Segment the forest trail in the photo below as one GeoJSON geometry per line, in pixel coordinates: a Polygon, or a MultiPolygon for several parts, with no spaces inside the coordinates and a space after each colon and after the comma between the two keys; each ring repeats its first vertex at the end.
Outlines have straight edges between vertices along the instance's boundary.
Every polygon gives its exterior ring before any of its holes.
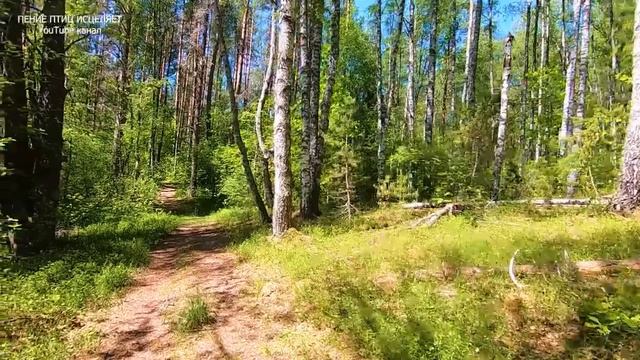
{"type": "MultiPolygon", "coordinates": [[[[229,241],[228,233],[216,224],[208,222],[192,222],[183,225],[167,236],[151,254],[150,265],[135,276],[132,285],[124,296],[112,307],[87,316],[85,329],[97,332],[101,338],[99,345],[88,353],[77,355],[78,359],[284,359],[296,358],[301,349],[307,354],[317,354],[312,358],[335,358],[346,359],[352,356],[332,355],[333,350],[328,351],[322,340],[327,334],[306,323],[295,322],[292,318],[293,302],[292,294],[285,294],[285,286],[269,281],[258,294],[252,293],[253,276],[258,272],[248,264],[240,263],[238,257],[225,248],[229,241]],[[171,325],[177,314],[195,294],[202,297],[214,314],[215,321],[198,332],[190,334],[179,334],[171,325]],[[291,341],[291,334],[298,337],[301,341],[291,341]]],[[[163,189],[160,195],[167,197],[164,201],[174,201],[168,198],[176,194],[169,189],[163,189]]]]}

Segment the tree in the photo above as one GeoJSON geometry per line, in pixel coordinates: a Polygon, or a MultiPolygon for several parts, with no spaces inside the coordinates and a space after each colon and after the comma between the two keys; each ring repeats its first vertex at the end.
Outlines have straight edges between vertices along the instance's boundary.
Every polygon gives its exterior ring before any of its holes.
{"type": "MultiPolygon", "coordinates": [[[[50,28],[43,34],[43,49],[41,61],[41,67],[42,75],[38,97],[39,107],[33,126],[40,129],[40,133],[34,140],[35,163],[33,176],[35,180],[36,194],[36,201],[34,205],[34,233],[36,246],[41,247],[54,241],[57,224],[57,214],[60,195],[60,177],[62,165],[63,131],[64,113],[66,93],[65,82],[65,37],[63,22],[48,21],[44,29],[50,28]]],[[[45,0],[42,12],[51,20],[52,16],[65,14],[65,0],[45,0]]]]}
{"type": "Polygon", "coordinates": [[[333,92],[335,82],[337,74],[340,50],[340,20],[341,16],[340,5],[340,0],[332,0],[332,10],[330,28],[330,47],[327,68],[326,84],[322,102],[318,131],[315,169],[314,184],[312,193],[313,209],[319,209],[320,195],[320,183],[325,155],[325,136],[329,129],[329,116],[331,111],[333,92]]]}
{"type": "Polygon", "coordinates": [[[374,21],[375,31],[376,53],[376,67],[377,81],[376,89],[377,119],[377,142],[378,146],[377,153],[377,180],[380,181],[384,179],[385,161],[387,121],[387,109],[385,99],[383,80],[382,55],[382,1],[378,0],[375,9],[374,21]]]}
{"type": "Polygon", "coordinates": [[[274,8],[271,19],[270,25],[269,46],[267,62],[267,67],[265,71],[262,88],[256,109],[255,120],[255,130],[258,143],[258,147],[261,153],[260,164],[262,168],[263,188],[266,204],[271,207],[273,206],[273,186],[271,180],[271,173],[269,169],[271,154],[271,150],[267,148],[262,131],[262,113],[267,94],[271,87],[273,82],[274,66],[274,62],[276,50],[276,40],[277,14],[274,8]]]}
{"type": "Polygon", "coordinates": [[[482,0],[470,0],[469,13],[469,18],[466,53],[465,68],[464,74],[465,78],[462,95],[463,103],[468,106],[473,106],[475,102],[475,90],[476,74],[478,54],[478,47],[482,9],[482,0]]]}
{"type": "Polygon", "coordinates": [[[413,139],[415,122],[415,113],[416,109],[415,102],[415,92],[416,88],[415,83],[415,58],[416,54],[415,23],[415,0],[410,0],[409,7],[409,16],[407,36],[409,44],[408,45],[407,81],[405,116],[405,136],[409,139],[413,139]]]}
{"type": "Polygon", "coordinates": [[[400,43],[401,39],[402,29],[404,22],[404,16],[405,0],[399,0],[396,11],[396,23],[394,27],[394,32],[392,38],[390,56],[388,85],[389,87],[388,91],[387,106],[390,112],[394,105],[397,96],[396,91],[397,67],[400,43]]]}
{"type": "Polygon", "coordinates": [[[636,2],[635,11],[635,21],[633,41],[632,85],[631,108],[629,122],[623,152],[622,170],[619,180],[618,190],[613,203],[615,209],[623,211],[628,211],[636,209],[640,206],[640,2],[636,2]]]}
{"type": "Polygon", "coordinates": [[[118,82],[120,86],[118,94],[120,103],[116,117],[113,138],[113,173],[116,178],[122,175],[124,168],[122,156],[122,144],[124,133],[124,126],[127,121],[129,109],[130,81],[131,81],[130,62],[132,35],[133,31],[132,26],[132,20],[134,16],[131,8],[126,7],[124,3],[118,3],[123,17],[121,24],[122,43],[121,45],[119,80],[118,82]]]}
{"type": "Polygon", "coordinates": [[[558,140],[560,147],[559,152],[561,157],[566,156],[567,154],[567,141],[569,137],[573,135],[572,121],[571,118],[574,113],[575,76],[577,57],[577,52],[579,44],[579,31],[581,22],[580,17],[581,0],[574,0],[573,7],[573,25],[575,32],[574,41],[569,50],[569,56],[566,73],[565,92],[562,113],[562,119],[561,126],[559,131],[558,140]]]}
{"type": "Polygon", "coordinates": [[[438,0],[432,0],[431,21],[432,26],[430,30],[428,65],[428,72],[427,76],[428,80],[427,91],[425,103],[426,107],[423,138],[426,143],[431,143],[433,135],[433,127],[435,108],[435,92],[436,72],[438,27],[438,0]]]}
{"type": "Polygon", "coordinates": [[[498,133],[496,142],[493,175],[493,179],[492,200],[497,201],[499,197],[502,166],[504,161],[505,151],[505,143],[508,108],[508,94],[510,85],[511,73],[511,60],[513,37],[509,32],[505,41],[504,50],[502,81],[499,118],[498,127],[498,133]]]}
{"type": "MultiPolygon", "coordinates": [[[[29,250],[31,243],[30,233],[31,225],[30,218],[32,214],[33,206],[32,200],[33,194],[31,173],[33,166],[32,154],[30,150],[28,128],[27,100],[25,84],[24,63],[22,40],[23,26],[18,20],[18,16],[22,14],[22,7],[20,1],[7,2],[7,8],[1,10],[7,11],[7,21],[4,32],[0,35],[2,67],[2,76],[5,82],[2,87],[0,110],[3,114],[2,123],[0,129],[4,129],[0,149],[4,151],[0,156],[4,161],[0,166],[0,210],[2,217],[6,216],[17,221],[18,227],[9,232],[9,243],[12,253],[18,255],[23,255],[29,250]]],[[[6,219],[0,219],[1,223],[6,219]]]]}
{"type": "Polygon", "coordinates": [[[290,163],[290,151],[291,151],[289,102],[290,98],[290,81],[289,77],[291,73],[294,29],[292,10],[292,2],[288,0],[281,0],[279,9],[280,15],[280,28],[278,34],[278,52],[277,67],[274,88],[274,120],[273,131],[275,176],[274,181],[274,197],[272,231],[274,236],[279,237],[291,226],[292,177],[290,163]]]}
{"type": "Polygon", "coordinates": [[[240,152],[242,160],[242,164],[246,179],[252,196],[261,218],[263,222],[268,223],[270,219],[262,198],[258,189],[251,167],[248,156],[246,147],[242,138],[238,116],[238,108],[233,87],[234,81],[231,67],[224,39],[224,27],[222,22],[223,17],[219,9],[218,0],[213,0],[214,11],[217,19],[216,23],[220,48],[222,52],[222,63],[224,68],[231,110],[231,123],[234,140],[240,152]]]}

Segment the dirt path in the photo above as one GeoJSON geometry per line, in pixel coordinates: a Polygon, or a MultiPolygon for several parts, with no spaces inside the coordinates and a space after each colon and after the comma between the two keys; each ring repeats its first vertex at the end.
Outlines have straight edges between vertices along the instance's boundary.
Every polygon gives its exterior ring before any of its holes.
{"type": "MultiPolygon", "coordinates": [[[[89,353],[78,355],[79,359],[288,359],[296,358],[323,359],[347,359],[352,357],[328,344],[331,334],[326,330],[320,330],[306,323],[293,320],[293,300],[290,288],[278,282],[268,282],[258,291],[254,290],[254,277],[257,271],[248,264],[240,264],[237,256],[225,249],[228,237],[224,230],[212,223],[190,223],[177,229],[161,242],[160,246],[152,252],[150,265],[136,276],[133,284],[121,300],[111,308],[88,316],[86,328],[98,332],[101,337],[99,346],[89,353]],[[177,313],[194,294],[203,297],[215,314],[215,323],[194,334],[185,335],[176,333],[171,324],[177,313]]],[[[164,197],[171,190],[164,190],[164,197]]]]}

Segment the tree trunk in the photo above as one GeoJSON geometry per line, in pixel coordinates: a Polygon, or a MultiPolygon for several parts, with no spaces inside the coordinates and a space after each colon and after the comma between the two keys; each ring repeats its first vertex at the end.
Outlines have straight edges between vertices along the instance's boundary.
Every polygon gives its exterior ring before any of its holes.
{"type": "Polygon", "coordinates": [[[290,150],[291,145],[290,132],[291,128],[289,108],[290,104],[290,79],[292,60],[294,27],[292,13],[292,2],[288,0],[280,0],[280,23],[278,35],[278,52],[277,67],[274,85],[274,119],[273,132],[275,177],[274,182],[274,191],[273,220],[272,227],[273,235],[277,237],[282,236],[291,225],[292,191],[292,177],[290,163],[290,150]]]}
{"type": "Polygon", "coordinates": [[[259,149],[261,153],[260,160],[262,171],[264,193],[267,206],[273,207],[273,186],[271,180],[271,173],[269,169],[271,154],[271,150],[267,148],[262,131],[262,113],[267,94],[272,85],[273,79],[273,75],[274,61],[276,49],[276,40],[277,14],[275,9],[273,10],[270,25],[269,51],[266,70],[260,95],[256,109],[255,120],[255,130],[259,149]]]}
{"type": "MultiPolygon", "coordinates": [[[[548,0],[542,0],[539,4],[542,9],[542,15],[541,24],[542,31],[540,43],[540,56],[537,103],[537,116],[538,120],[537,129],[536,152],[536,161],[539,160],[543,150],[543,138],[549,129],[541,127],[544,113],[545,97],[544,88],[545,80],[545,72],[549,62],[550,26],[550,5],[548,0]]],[[[530,118],[534,118],[533,110],[530,118]]],[[[540,9],[538,9],[539,14],[540,9]]]]}
{"type": "Polygon", "coordinates": [[[412,140],[414,136],[415,116],[415,112],[416,108],[415,103],[415,56],[416,52],[415,37],[415,0],[410,0],[409,6],[408,37],[408,55],[407,78],[405,117],[405,134],[406,138],[412,140]]]}
{"type": "Polygon", "coordinates": [[[238,117],[238,107],[236,102],[235,93],[233,88],[234,80],[232,76],[232,70],[224,40],[224,34],[223,15],[219,10],[218,0],[213,0],[214,13],[216,14],[217,21],[216,21],[218,37],[222,54],[221,60],[225,70],[225,74],[231,110],[231,124],[235,142],[241,154],[243,169],[253,198],[260,215],[262,221],[268,223],[270,219],[252,172],[251,165],[248,156],[246,147],[241,136],[240,125],[238,117]]]}
{"type": "Polygon", "coordinates": [[[475,86],[478,51],[478,47],[480,28],[482,9],[482,0],[470,0],[469,13],[469,18],[466,55],[465,70],[465,79],[462,96],[464,104],[471,107],[475,104],[475,86]]]}
{"type": "Polygon", "coordinates": [[[525,35],[523,76],[522,84],[523,88],[521,94],[521,109],[520,114],[521,120],[520,143],[523,147],[520,170],[522,170],[530,158],[530,143],[527,138],[527,129],[534,120],[529,117],[529,69],[529,51],[531,19],[531,1],[529,0],[527,4],[525,19],[525,35]]]}
{"type": "Polygon", "coordinates": [[[511,71],[511,55],[513,39],[512,35],[508,34],[504,47],[504,54],[502,80],[500,107],[497,141],[495,151],[495,156],[493,174],[493,181],[492,200],[497,201],[499,197],[502,166],[505,154],[505,142],[508,108],[508,94],[510,85],[511,71]]]}
{"type": "Polygon", "coordinates": [[[442,117],[441,134],[443,138],[447,122],[455,115],[456,94],[455,83],[456,51],[456,38],[458,27],[456,2],[452,0],[451,5],[450,16],[453,16],[449,29],[447,51],[447,71],[446,78],[444,82],[444,88],[442,96],[442,117]]]}
{"type": "Polygon", "coordinates": [[[618,191],[614,200],[614,208],[621,211],[628,211],[637,209],[640,204],[640,2],[636,2],[633,51],[632,86],[631,109],[626,138],[623,153],[622,171],[619,180],[619,184],[618,191]]]}
{"type": "Polygon", "coordinates": [[[391,110],[395,104],[397,76],[397,67],[399,50],[402,31],[402,27],[404,23],[404,14],[405,0],[399,0],[396,16],[397,17],[391,46],[388,84],[389,88],[387,102],[387,109],[389,109],[389,115],[391,115],[391,110]]]}
{"type": "Polygon", "coordinates": [[[437,53],[438,7],[438,0],[432,0],[431,21],[432,27],[430,33],[429,56],[428,60],[429,64],[428,69],[428,81],[426,99],[425,104],[426,108],[425,115],[424,131],[423,136],[425,142],[429,144],[432,142],[433,134],[433,125],[435,109],[435,92],[436,70],[437,53]]]}
{"type": "Polygon", "coordinates": [[[617,51],[615,39],[614,16],[614,0],[610,0],[608,8],[609,40],[611,59],[608,83],[608,104],[609,110],[612,110],[615,97],[615,89],[617,69],[618,69],[617,51]]]}
{"type": "Polygon", "coordinates": [[[31,151],[28,130],[27,97],[26,91],[22,42],[23,25],[18,20],[18,16],[22,14],[22,6],[20,1],[6,2],[7,21],[4,25],[4,32],[0,32],[1,69],[4,82],[1,88],[0,112],[2,112],[0,119],[0,136],[4,139],[9,138],[13,141],[4,144],[4,152],[0,152],[0,181],[0,215],[9,217],[16,220],[19,227],[9,233],[8,239],[11,250],[14,255],[25,255],[32,247],[30,235],[31,231],[31,218],[33,211],[33,192],[32,183],[33,155],[31,151]],[[5,169],[10,172],[4,174],[5,169]]]}
{"type": "MultiPolygon", "coordinates": [[[[579,58],[578,81],[577,91],[576,118],[577,122],[573,127],[574,139],[571,151],[573,153],[577,152],[580,146],[582,126],[585,116],[585,102],[587,87],[588,67],[588,63],[590,36],[590,0],[582,0],[582,15],[580,30],[580,45],[579,58]]],[[[579,170],[574,168],[569,172],[567,180],[567,197],[574,197],[576,190],[575,188],[579,181],[579,170]]]]}
{"type": "Polygon", "coordinates": [[[581,0],[574,0],[573,9],[573,22],[576,35],[573,43],[569,51],[569,60],[567,65],[564,100],[563,105],[561,126],[559,132],[558,141],[560,146],[559,151],[560,156],[563,157],[567,155],[567,139],[573,135],[572,122],[571,118],[574,113],[575,72],[576,71],[577,55],[577,49],[579,45],[579,31],[581,22],[580,15],[581,0]]]}
{"type": "Polygon", "coordinates": [[[495,93],[494,86],[494,73],[493,62],[494,58],[493,37],[493,33],[494,29],[493,20],[494,0],[488,0],[487,4],[488,8],[488,23],[486,29],[488,37],[489,66],[489,88],[492,98],[495,93]]]}
{"type": "Polygon", "coordinates": [[[300,18],[300,75],[301,97],[302,136],[301,147],[302,154],[301,161],[301,182],[300,213],[303,218],[308,219],[313,217],[313,212],[311,208],[311,195],[313,179],[313,151],[312,146],[315,142],[315,138],[317,131],[317,125],[313,121],[312,93],[313,81],[313,66],[312,61],[314,49],[313,42],[314,35],[313,33],[315,17],[314,12],[315,8],[313,4],[315,0],[302,0],[300,4],[301,13],[300,18]]]}
{"type": "Polygon", "coordinates": [[[377,113],[378,117],[377,122],[377,142],[378,146],[377,153],[377,182],[384,181],[386,143],[387,117],[387,111],[384,92],[383,81],[382,56],[382,0],[377,0],[377,3],[375,19],[375,26],[376,55],[377,89],[376,88],[377,100],[377,113]]]}
{"type": "Polygon", "coordinates": [[[326,82],[321,107],[317,144],[316,161],[315,165],[316,169],[314,179],[314,186],[312,194],[313,204],[313,209],[319,209],[320,197],[320,184],[325,154],[325,135],[328,131],[329,127],[329,118],[331,109],[333,90],[337,74],[339,57],[340,41],[340,20],[341,16],[340,5],[340,0],[332,0],[332,11],[330,27],[330,47],[327,68],[326,82]]]}
{"type": "Polygon", "coordinates": [[[113,153],[113,173],[116,178],[122,175],[124,168],[122,157],[122,151],[123,129],[127,119],[127,114],[129,110],[130,78],[129,65],[131,48],[132,26],[132,18],[131,9],[121,8],[124,18],[122,25],[122,37],[123,35],[122,51],[120,60],[119,89],[118,93],[120,106],[116,115],[114,132],[113,153]]]}
{"type": "MultiPolygon", "coordinates": [[[[42,75],[39,93],[39,110],[34,123],[35,127],[43,131],[34,140],[34,151],[36,155],[34,170],[34,177],[36,184],[36,200],[34,208],[34,242],[38,248],[54,241],[57,222],[57,211],[60,195],[60,177],[62,164],[64,105],[66,96],[65,81],[65,48],[64,23],[50,20],[44,27],[51,29],[43,34],[43,50],[41,62],[42,75]]],[[[45,0],[42,13],[50,19],[52,15],[65,15],[65,0],[45,0]]]]}

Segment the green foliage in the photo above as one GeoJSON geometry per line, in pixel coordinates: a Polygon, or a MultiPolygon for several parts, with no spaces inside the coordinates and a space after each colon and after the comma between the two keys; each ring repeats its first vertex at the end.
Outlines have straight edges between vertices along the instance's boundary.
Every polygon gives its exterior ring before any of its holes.
{"type": "Polygon", "coordinates": [[[614,289],[614,293],[607,293],[603,288],[604,296],[596,295],[593,299],[586,301],[581,310],[581,318],[587,328],[593,331],[598,335],[606,338],[613,337],[636,336],[640,335],[640,289],[636,286],[623,283],[614,289]]]}
{"type": "Polygon", "coordinates": [[[189,300],[185,308],[180,311],[175,322],[175,326],[178,331],[183,333],[190,332],[194,332],[199,330],[206,325],[213,322],[215,318],[210,313],[208,305],[201,296],[195,296],[189,300]]]}
{"type": "Polygon", "coordinates": [[[0,343],[0,353],[6,359],[66,359],[73,350],[65,341],[65,334],[74,327],[74,319],[78,313],[88,308],[108,304],[112,294],[128,284],[134,269],[147,263],[149,247],[178,224],[175,218],[164,215],[153,215],[147,214],[134,219],[120,222],[95,224],[81,229],[60,240],[59,248],[28,258],[15,261],[5,258],[1,259],[0,289],[3,295],[0,305],[0,312],[10,319],[4,323],[0,336],[8,340],[0,343]]]}

